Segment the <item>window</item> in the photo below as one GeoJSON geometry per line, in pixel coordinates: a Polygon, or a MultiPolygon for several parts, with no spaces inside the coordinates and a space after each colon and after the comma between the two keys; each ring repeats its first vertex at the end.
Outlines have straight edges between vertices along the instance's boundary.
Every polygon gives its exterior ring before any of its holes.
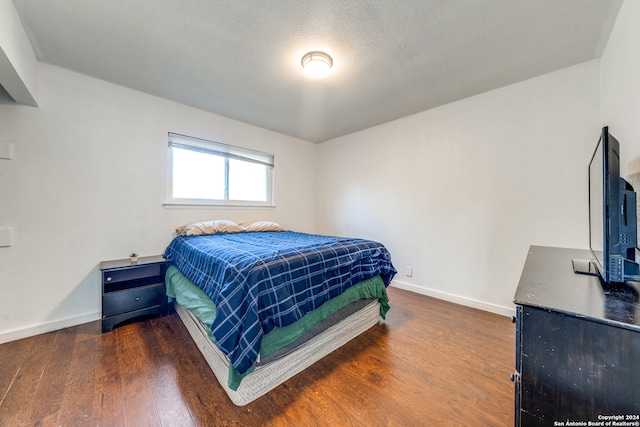
{"type": "Polygon", "coordinates": [[[260,206],[273,206],[273,179],[274,155],[173,133],[169,132],[168,204],[201,205],[260,206]]]}

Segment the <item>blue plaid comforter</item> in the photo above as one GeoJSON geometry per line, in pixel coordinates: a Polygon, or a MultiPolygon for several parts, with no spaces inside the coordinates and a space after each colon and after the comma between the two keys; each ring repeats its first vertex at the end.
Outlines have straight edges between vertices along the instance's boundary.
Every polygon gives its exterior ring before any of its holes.
{"type": "Polygon", "coordinates": [[[229,358],[235,370],[242,375],[256,362],[263,336],[274,328],[289,325],[354,284],[380,274],[387,286],[396,273],[387,250],[382,244],[368,240],[333,237],[286,231],[282,232],[259,232],[176,237],[166,249],[164,257],[175,265],[188,279],[199,287],[210,297],[217,307],[216,317],[212,325],[212,332],[218,346],[229,358]]]}

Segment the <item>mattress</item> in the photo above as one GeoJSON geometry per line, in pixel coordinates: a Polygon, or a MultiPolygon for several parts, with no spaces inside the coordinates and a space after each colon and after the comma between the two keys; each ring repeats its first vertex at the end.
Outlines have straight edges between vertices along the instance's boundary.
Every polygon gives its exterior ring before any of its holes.
{"type": "Polygon", "coordinates": [[[242,406],[258,398],[376,324],[389,308],[386,287],[396,272],[386,247],[374,241],[282,231],[278,232],[231,233],[196,236],[179,236],[172,240],[164,255],[172,264],[167,273],[167,294],[175,299],[176,310],[219,382],[234,404],[242,406]],[[198,302],[189,301],[194,294],[198,294],[198,302]]]}
{"type": "Polygon", "coordinates": [[[322,332],[287,354],[269,363],[258,366],[250,373],[244,377],[236,391],[228,387],[229,360],[210,339],[206,327],[189,311],[175,302],[176,311],[221,385],[233,403],[238,406],[243,406],[260,397],[359,335],[378,323],[380,316],[380,304],[378,300],[374,300],[363,308],[322,332]]]}
{"type": "MultiPolygon", "coordinates": [[[[255,365],[265,364],[289,352],[316,335],[364,307],[372,300],[378,300],[380,309],[379,315],[384,319],[389,307],[386,289],[381,278],[377,276],[352,286],[342,294],[324,304],[298,321],[286,327],[275,329],[264,337],[260,350],[259,357],[255,365]]],[[[170,266],[167,271],[166,278],[167,295],[193,314],[206,329],[209,339],[215,343],[210,327],[216,314],[216,305],[196,285],[192,283],[174,266],[170,266]]],[[[236,390],[245,374],[240,374],[230,365],[227,384],[232,390],[236,390]]]]}
{"type": "Polygon", "coordinates": [[[219,348],[230,360],[235,370],[240,374],[248,372],[258,359],[262,338],[277,328],[285,327],[296,322],[325,303],[342,294],[359,282],[379,275],[386,286],[396,272],[388,252],[382,244],[369,240],[316,235],[287,231],[273,232],[246,232],[196,236],[176,236],[166,249],[165,256],[179,271],[206,294],[216,306],[216,314],[211,325],[211,332],[219,348]]]}

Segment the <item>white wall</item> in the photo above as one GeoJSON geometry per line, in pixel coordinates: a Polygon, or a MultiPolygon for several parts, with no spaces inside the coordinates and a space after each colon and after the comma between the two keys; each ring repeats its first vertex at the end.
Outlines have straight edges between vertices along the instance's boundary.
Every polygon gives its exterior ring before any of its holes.
{"type": "Polygon", "coordinates": [[[14,140],[14,160],[0,160],[0,227],[12,227],[15,232],[15,245],[0,249],[0,342],[97,319],[100,315],[100,283],[98,265],[101,260],[125,258],[134,251],[142,255],[162,254],[175,227],[188,222],[216,218],[226,218],[238,221],[257,219],[276,220],[287,228],[315,232],[315,175],[316,145],[198,110],[48,65],[39,64],[39,107],[0,105],[0,140],[14,140]],[[276,209],[165,209],[167,136],[170,131],[275,153],[276,209]]]}
{"type": "Polygon", "coordinates": [[[619,14],[605,51],[601,59],[602,67],[602,119],[603,123],[610,126],[610,131],[619,141],[621,145],[621,157],[623,161],[621,168],[622,174],[634,174],[640,172],[640,25],[640,2],[627,0],[623,4],[619,14]]]}
{"type": "Polygon", "coordinates": [[[0,84],[13,99],[17,102],[29,105],[37,105],[38,90],[37,83],[37,60],[20,20],[11,0],[0,0],[0,84]]]}
{"type": "Polygon", "coordinates": [[[512,314],[512,301],[529,245],[538,245],[587,248],[588,244],[587,165],[599,135],[600,117],[599,86],[599,61],[592,61],[460,101],[340,138],[320,145],[318,228],[323,233],[360,236],[377,240],[388,246],[399,273],[393,282],[396,286],[504,314],[512,314]],[[413,266],[413,277],[404,276],[405,266],[413,266]]]}

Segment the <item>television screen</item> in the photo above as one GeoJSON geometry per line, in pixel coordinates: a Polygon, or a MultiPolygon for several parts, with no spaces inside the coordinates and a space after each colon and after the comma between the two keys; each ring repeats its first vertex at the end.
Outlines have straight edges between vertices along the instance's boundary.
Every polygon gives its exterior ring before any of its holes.
{"type": "Polygon", "coordinates": [[[604,127],[589,165],[589,242],[597,272],[605,283],[619,283],[631,280],[639,280],[638,269],[636,195],[630,184],[620,177],[620,145],[617,139],[610,134],[607,127],[604,127]]]}
{"type": "Polygon", "coordinates": [[[604,262],[603,258],[604,244],[604,211],[603,195],[604,191],[603,156],[602,136],[599,140],[589,166],[589,224],[590,228],[589,237],[589,246],[600,271],[604,271],[604,262]]]}

